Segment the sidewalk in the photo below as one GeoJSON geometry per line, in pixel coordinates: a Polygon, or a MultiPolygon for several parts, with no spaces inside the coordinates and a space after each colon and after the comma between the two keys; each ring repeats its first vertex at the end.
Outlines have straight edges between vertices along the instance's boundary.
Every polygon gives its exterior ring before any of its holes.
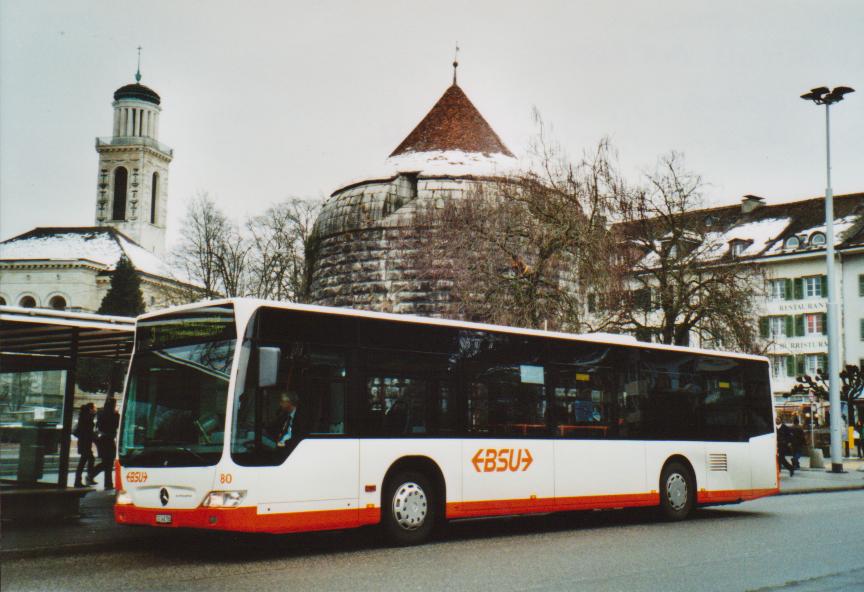
{"type": "MultiPolygon", "coordinates": [[[[167,529],[121,526],[115,524],[113,517],[113,496],[112,492],[96,491],[87,495],[81,502],[81,518],[56,524],[17,525],[13,526],[4,524],[0,533],[0,559],[6,560],[19,557],[68,554],[109,549],[118,549],[128,546],[139,546],[148,542],[155,543],[171,531],[167,529]]],[[[809,459],[801,458],[802,469],[790,478],[786,470],[781,473],[781,495],[816,493],[864,489],[864,461],[853,459],[844,459],[845,474],[834,474],[821,469],[808,469],[809,459]]]]}
{"type": "MultiPolygon", "coordinates": [[[[846,472],[838,474],[830,473],[828,469],[809,469],[809,457],[801,457],[801,469],[795,471],[794,476],[790,477],[787,470],[781,470],[780,495],[784,495],[860,489],[864,489],[864,461],[856,458],[847,458],[843,460],[843,465],[846,472]]],[[[830,467],[830,459],[826,459],[826,467],[830,467]]]]}

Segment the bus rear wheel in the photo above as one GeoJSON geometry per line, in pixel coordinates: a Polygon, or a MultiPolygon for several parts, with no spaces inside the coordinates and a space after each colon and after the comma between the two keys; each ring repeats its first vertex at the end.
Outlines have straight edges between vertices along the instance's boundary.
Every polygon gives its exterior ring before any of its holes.
{"type": "Polygon", "coordinates": [[[662,472],[659,485],[660,493],[660,510],[665,519],[675,521],[682,520],[688,517],[695,505],[695,483],[687,467],[679,461],[672,461],[665,466],[662,472]]]}
{"type": "Polygon", "coordinates": [[[385,536],[391,543],[404,546],[422,543],[428,539],[434,527],[437,518],[436,513],[435,492],[430,480],[423,473],[409,470],[399,472],[387,479],[382,500],[382,519],[385,536]]]}

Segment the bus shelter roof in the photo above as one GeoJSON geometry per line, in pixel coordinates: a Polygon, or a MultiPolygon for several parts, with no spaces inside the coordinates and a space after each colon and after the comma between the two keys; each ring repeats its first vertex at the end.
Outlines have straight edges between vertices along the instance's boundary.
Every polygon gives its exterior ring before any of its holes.
{"type": "Polygon", "coordinates": [[[7,306],[0,306],[0,355],[24,355],[69,358],[73,356],[97,358],[129,358],[134,337],[135,318],[7,306]]]}

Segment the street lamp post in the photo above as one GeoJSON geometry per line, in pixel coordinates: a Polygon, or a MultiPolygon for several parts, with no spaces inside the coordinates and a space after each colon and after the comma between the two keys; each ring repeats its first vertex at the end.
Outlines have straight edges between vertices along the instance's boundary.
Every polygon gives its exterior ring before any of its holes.
{"type": "Polygon", "coordinates": [[[835,274],[833,196],[831,184],[830,141],[830,106],[842,100],[845,95],[855,91],[851,88],[840,86],[831,90],[826,87],[815,88],[800,97],[820,105],[825,105],[826,129],[826,162],[827,184],[825,195],[825,216],[827,247],[826,256],[828,301],[827,305],[828,353],[828,371],[830,414],[830,437],[831,471],[837,473],[843,472],[842,456],[841,413],[839,390],[839,363],[838,314],[836,295],[835,274]]]}

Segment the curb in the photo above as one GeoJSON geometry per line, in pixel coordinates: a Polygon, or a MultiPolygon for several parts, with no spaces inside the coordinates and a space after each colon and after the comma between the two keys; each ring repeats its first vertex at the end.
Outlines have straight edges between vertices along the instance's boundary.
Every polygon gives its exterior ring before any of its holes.
{"type": "Polygon", "coordinates": [[[69,544],[56,546],[33,547],[22,549],[0,549],[0,558],[4,561],[10,560],[43,557],[53,557],[74,555],[79,553],[96,552],[112,550],[123,550],[142,543],[154,537],[150,534],[139,538],[127,539],[120,541],[101,541],[69,544]]]}
{"type": "Polygon", "coordinates": [[[795,490],[779,491],[776,496],[789,495],[820,493],[845,492],[859,490],[864,490],[864,484],[858,485],[839,486],[831,487],[818,487],[806,488],[795,490]]]}

